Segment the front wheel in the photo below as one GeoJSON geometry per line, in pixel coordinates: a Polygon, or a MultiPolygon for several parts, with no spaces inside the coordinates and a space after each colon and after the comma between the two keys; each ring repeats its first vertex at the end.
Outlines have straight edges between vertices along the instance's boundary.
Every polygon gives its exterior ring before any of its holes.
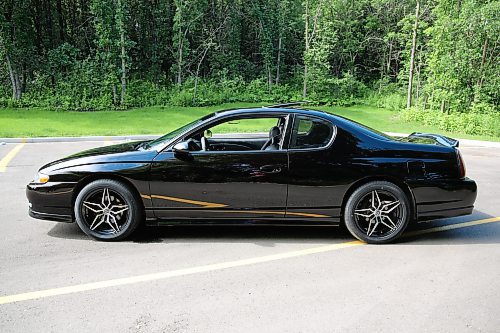
{"type": "Polygon", "coordinates": [[[137,198],[127,186],[118,181],[106,179],[101,179],[90,183],[83,188],[78,195],[75,202],[74,211],[77,223],[83,232],[92,237],[98,240],[107,241],[116,241],[121,240],[129,236],[140,224],[143,219],[143,212],[137,198]]]}
{"type": "Polygon", "coordinates": [[[399,187],[392,183],[383,181],[374,181],[361,186],[352,193],[346,204],[344,217],[347,228],[353,236],[367,243],[378,244],[389,243],[400,237],[406,228],[411,218],[410,204],[406,195],[399,187]]]}

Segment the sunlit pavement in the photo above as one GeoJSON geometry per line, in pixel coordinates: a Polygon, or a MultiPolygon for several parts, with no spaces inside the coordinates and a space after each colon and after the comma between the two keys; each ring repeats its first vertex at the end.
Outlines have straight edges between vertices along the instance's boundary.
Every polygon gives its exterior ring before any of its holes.
{"type": "MultiPolygon", "coordinates": [[[[0,298],[7,301],[0,305],[0,332],[92,331],[139,332],[385,332],[458,332],[464,331],[498,332],[500,324],[500,221],[407,237],[397,244],[378,246],[365,245],[343,246],[354,239],[342,229],[319,227],[178,227],[145,229],[128,242],[104,243],[90,240],[73,224],[60,224],[28,218],[24,188],[41,164],[84,149],[110,144],[102,142],[78,142],[74,143],[26,143],[12,158],[0,174],[0,298]],[[14,301],[13,295],[44,291],[40,298],[14,301]],[[63,287],[70,287],[66,293],[56,294],[63,287]],[[99,288],[84,288],[94,282],[99,288]]],[[[485,220],[500,216],[500,148],[466,146],[461,148],[466,162],[468,175],[477,181],[479,190],[475,213],[471,216],[414,224],[409,232],[470,221],[485,220]]],[[[4,158],[17,144],[0,145],[0,160],[4,158]]]]}

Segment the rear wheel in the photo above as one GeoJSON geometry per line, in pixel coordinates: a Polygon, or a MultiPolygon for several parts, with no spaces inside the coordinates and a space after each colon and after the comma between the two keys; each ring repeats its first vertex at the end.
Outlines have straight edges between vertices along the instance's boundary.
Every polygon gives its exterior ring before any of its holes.
{"type": "Polygon", "coordinates": [[[411,216],[410,211],[410,205],[407,196],[399,187],[392,183],[383,181],[375,181],[363,185],[354,191],[346,204],[344,217],[347,228],[353,236],[367,243],[377,244],[388,243],[400,237],[408,225],[411,216]]]}
{"type": "Polygon", "coordinates": [[[101,179],[88,184],[81,190],[76,199],[74,209],[77,225],[88,235],[96,239],[106,241],[114,241],[121,240],[133,233],[133,232],[143,220],[142,208],[133,192],[125,185],[118,181],[106,179],[101,179]]]}

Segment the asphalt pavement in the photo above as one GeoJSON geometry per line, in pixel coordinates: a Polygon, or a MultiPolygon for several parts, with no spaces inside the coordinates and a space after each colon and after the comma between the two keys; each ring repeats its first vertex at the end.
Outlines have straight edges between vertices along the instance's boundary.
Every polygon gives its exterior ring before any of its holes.
{"type": "Polygon", "coordinates": [[[35,220],[28,217],[24,189],[40,166],[47,162],[81,150],[112,143],[100,142],[9,143],[0,146],[0,332],[81,332],[85,331],[126,332],[500,332],[500,207],[500,148],[479,146],[469,143],[461,147],[469,176],[477,181],[479,190],[474,215],[415,224],[398,244],[377,246],[358,243],[343,229],[332,227],[181,227],[149,228],[125,242],[109,243],[93,241],[81,232],[76,225],[35,220]]]}

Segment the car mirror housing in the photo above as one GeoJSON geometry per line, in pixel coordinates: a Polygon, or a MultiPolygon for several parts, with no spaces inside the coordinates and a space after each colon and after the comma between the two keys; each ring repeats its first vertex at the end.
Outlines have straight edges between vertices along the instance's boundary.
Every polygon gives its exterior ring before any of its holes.
{"type": "Polygon", "coordinates": [[[189,154],[189,146],[187,141],[182,141],[184,142],[180,142],[174,145],[172,149],[174,153],[187,154],[189,154]]]}

